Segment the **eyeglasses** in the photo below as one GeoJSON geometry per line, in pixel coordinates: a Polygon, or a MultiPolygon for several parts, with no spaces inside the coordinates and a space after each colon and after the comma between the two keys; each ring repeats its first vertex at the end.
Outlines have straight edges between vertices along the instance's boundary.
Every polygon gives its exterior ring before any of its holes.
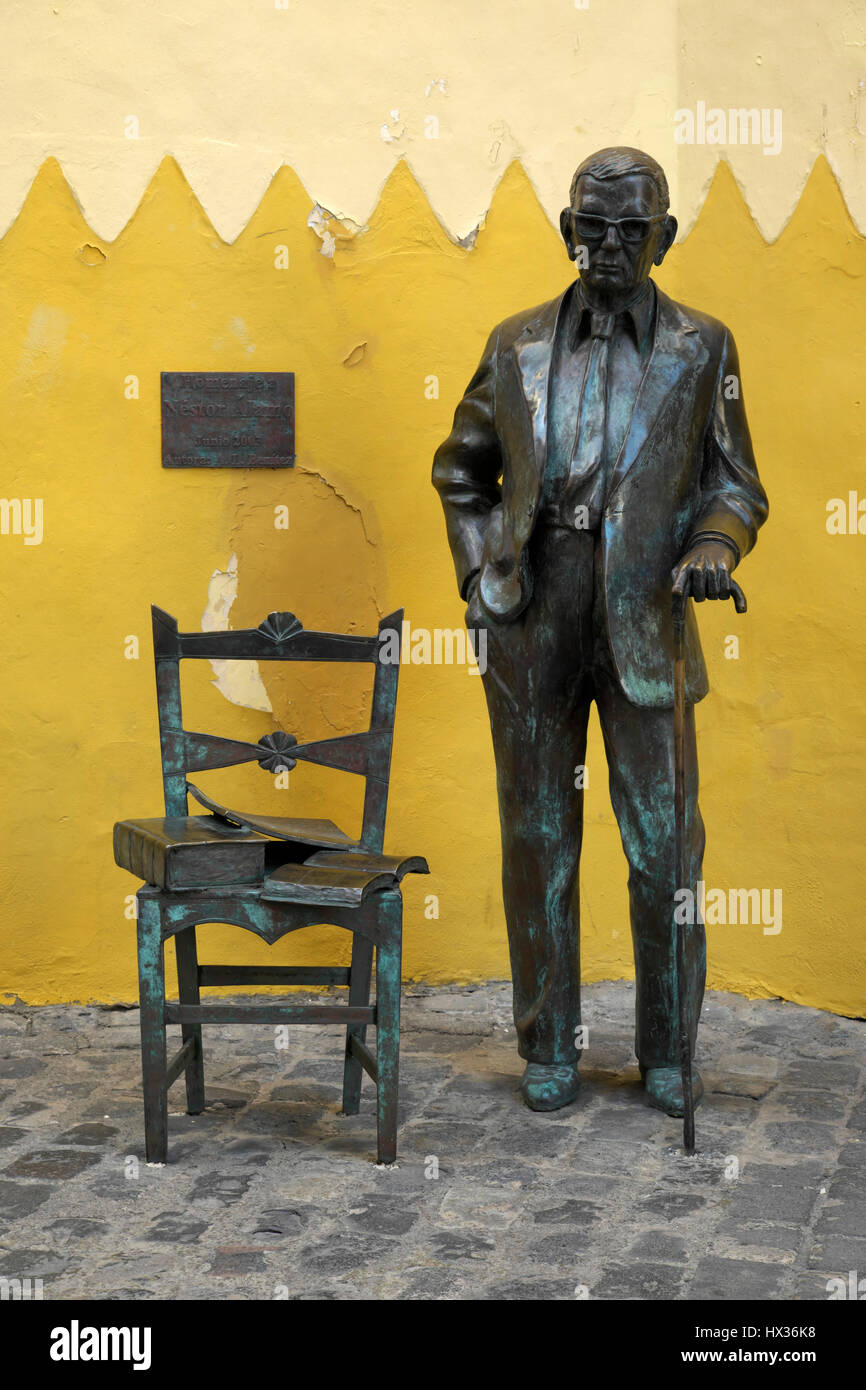
{"type": "Polygon", "coordinates": [[[617,219],[608,219],[594,214],[572,213],[576,234],[584,241],[601,240],[606,234],[608,226],[615,226],[621,239],[626,242],[635,243],[643,242],[649,237],[652,224],[666,220],[667,214],[644,218],[636,217],[617,219]]]}

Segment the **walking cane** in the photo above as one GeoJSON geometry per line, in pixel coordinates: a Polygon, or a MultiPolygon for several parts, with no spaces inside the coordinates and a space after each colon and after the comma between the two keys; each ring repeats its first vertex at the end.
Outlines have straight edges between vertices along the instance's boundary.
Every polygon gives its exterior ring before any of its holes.
{"type": "MultiPolygon", "coordinates": [[[[672,602],[674,641],[674,724],[676,885],[679,889],[691,887],[687,882],[685,804],[685,620],[687,594],[674,591],[672,602]]],[[[685,987],[686,925],[683,919],[676,924],[677,1009],[683,1094],[684,1152],[691,1156],[695,1150],[695,1130],[688,999],[685,987]]],[[[737,613],[744,613],[747,607],[745,595],[737,583],[730,578],[731,593],[737,613]]]]}

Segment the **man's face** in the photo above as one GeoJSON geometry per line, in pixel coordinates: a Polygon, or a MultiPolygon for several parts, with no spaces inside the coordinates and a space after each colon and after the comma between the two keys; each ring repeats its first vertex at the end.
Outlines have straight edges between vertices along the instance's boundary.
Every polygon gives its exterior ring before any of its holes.
{"type": "Polygon", "coordinates": [[[586,174],[580,178],[572,207],[563,211],[561,222],[562,233],[573,260],[582,247],[584,254],[581,260],[581,278],[588,288],[604,296],[627,294],[647,279],[654,261],[661,262],[676,234],[676,221],[671,217],[662,217],[656,184],[646,175],[635,174],[600,180],[586,174]],[[627,222],[619,227],[583,220],[596,218],[627,222]]]}

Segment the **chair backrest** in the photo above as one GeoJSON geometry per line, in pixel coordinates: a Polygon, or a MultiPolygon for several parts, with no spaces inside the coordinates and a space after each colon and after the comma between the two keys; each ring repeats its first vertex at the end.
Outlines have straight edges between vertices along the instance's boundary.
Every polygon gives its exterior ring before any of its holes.
{"type": "Polygon", "coordinates": [[[400,656],[403,609],[384,617],[375,636],[354,636],[304,630],[298,618],[290,612],[273,612],[254,630],[179,633],[175,618],[153,605],[153,637],[166,817],[187,816],[187,774],[255,761],[271,772],[301,760],[362,775],[366,781],[360,842],[366,850],[381,852],[383,847],[400,656]],[[371,663],[375,668],[370,725],[366,732],[300,744],[286,733],[267,734],[256,744],[187,730],[183,728],[179,664],[182,659],[371,663]]]}

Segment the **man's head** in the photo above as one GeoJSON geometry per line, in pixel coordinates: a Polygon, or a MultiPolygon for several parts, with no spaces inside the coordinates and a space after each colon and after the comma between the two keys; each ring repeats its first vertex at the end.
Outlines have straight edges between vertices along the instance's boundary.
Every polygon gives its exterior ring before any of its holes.
{"type": "Polygon", "coordinates": [[[665,173],[654,158],[631,147],[614,147],[601,150],[585,159],[575,171],[570,190],[570,206],[561,212],[560,228],[571,259],[575,260],[582,249],[581,280],[594,295],[607,303],[626,298],[648,277],[653,263],[660,266],[676,235],[677,220],[668,214],[669,194],[665,173]]]}

